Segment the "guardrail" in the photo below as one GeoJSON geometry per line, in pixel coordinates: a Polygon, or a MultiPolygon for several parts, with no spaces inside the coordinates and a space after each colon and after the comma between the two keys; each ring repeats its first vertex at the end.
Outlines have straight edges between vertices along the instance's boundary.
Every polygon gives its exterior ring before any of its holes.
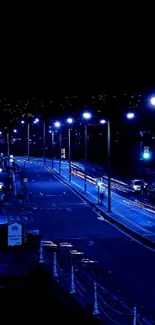
{"type": "Polygon", "coordinates": [[[88,309],[94,315],[104,322],[104,324],[108,323],[112,324],[113,323],[117,325],[130,324],[136,325],[136,323],[141,325],[142,324],[150,325],[151,323],[142,317],[135,306],[132,308],[122,303],[118,297],[98,283],[97,278],[97,269],[92,268],[92,277],[87,271],[87,266],[92,265],[93,261],[83,258],[83,254],[79,251],[73,248],[72,244],[68,243],[56,243],[49,241],[41,241],[40,245],[39,256],[39,263],[41,264],[45,263],[51,270],[52,277],[62,285],[65,289],[69,291],[72,296],[84,307],[88,309]],[[83,265],[81,268],[80,264],[83,265]]]}

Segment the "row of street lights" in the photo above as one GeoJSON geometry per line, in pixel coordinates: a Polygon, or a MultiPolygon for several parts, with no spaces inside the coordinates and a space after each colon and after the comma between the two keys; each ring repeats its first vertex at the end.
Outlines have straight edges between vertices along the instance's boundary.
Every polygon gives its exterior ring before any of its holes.
{"type": "MultiPolygon", "coordinates": [[[[102,119],[101,118],[100,123],[102,125],[106,124],[107,126],[107,135],[108,163],[108,212],[111,212],[111,124],[109,119],[102,119]]],[[[89,112],[84,112],[82,115],[84,122],[85,120],[84,139],[84,152],[85,150],[84,157],[84,190],[86,193],[87,189],[87,165],[88,143],[88,121],[92,118],[92,114],[89,112]]],[[[54,135],[55,129],[60,129],[59,140],[59,173],[61,173],[61,142],[62,138],[61,133],[61,126],[62,124],[58,121],[56,121],[53,125],[52,129],[48,131],[50,132],[52,136],[52,170],[54,167],[54,135]]],[[[74,119],[70,117],[66,120],[68,127],[68,152],[69,174],[69,182],[71,182],[71,127],[74,123],[74,119]]],[[[47,122],[43,121],[43,152],[44,166],[46,163],[46,123],[47,122]]],[[[30,153],[30,123],[27,123],[27,158],[29,161],[30,153]]],[[[129,119],[133,119],[136,115],[132,112],[130,112],[125,116],[129,119]]],[[[7,133],[7,140],[8,156],[8,158],[10,154],[9,141],[10,143],[9,137],[9,133],[7,133]]],[[[33,122],[33,124],[37,124],[41,121],[37,118],[35,118],[33,122]]],[[[22,125],[26,124],[24,120],[22,120],[21,123],[22,125]]],[[[13,129],[13,133],[17,133],[17,129],[13,129]]]]}
{"type": "MultiPolygon", "coordinates": [[[[103,125],[106,124],[107,126],[107,135],[108,163],[108,212],[111,212],[111,123],[109,119],[101,119],[99,123],[103,125]]],[[[85,121],[85,138],[84,142],[85,142],[84,148],[85,146],[84,165],[84,191],[87,191],[87,145],[88,137],[87,133],[88,129],[88,125],[87,123],[91,118],[92,116],[90,112],[85,112],[81,115],[85,121]]],[[[52,134],[52,170],[54,167],[54,134],[55,128],[60,129],[59,140],[59,173],[61,173],[61,123],[57,120],[53,125],[53,126],[52,130],[48,131],[52,134]]],[[[66,120],[68,125],[68,151],[69,173],[69,182],[71,182],[71,125],[73,124],[74,120],[74,119],[70,117],[66,120]]],[[[44,120],[43,125],[43,152],[44,166],[46,163],[46,124],[44,120]]],[[[29,161],[30,153],[30,123],[27,123],[27,157],[29,161]]],[[[130,120],[134,119],[135,115],[133,112],[129,112],[126,114],[126,118],[130,120]]],[[[7,139],[8,157],[10,153],[9,144],[10,140],[9,139],[9,133],[7,133],[7,139]]],[[[149,101],[150,101],[151,106],[155,107],[155,97],[151,97],[149,101]]],[[[144,153],[144,158],[147,159],[149,158],[149,153],[145,152],[147,153],[144,153]]],[[[39,119],[37,118],[32,122],[35,124],[39,123],[39,119]]],[[[25,124],[25,120],[21,120],[21,124],[25,124]]],[[[13,129],[13,133],[17,133],[17,129],[13,129]]]]}

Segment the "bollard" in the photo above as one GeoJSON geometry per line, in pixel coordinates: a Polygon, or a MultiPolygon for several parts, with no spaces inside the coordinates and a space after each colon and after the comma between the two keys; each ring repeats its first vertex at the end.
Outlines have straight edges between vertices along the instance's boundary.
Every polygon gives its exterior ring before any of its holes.
{"type": "Polygon", "coordinates": [[[53,259],[53,277],[56,278],[58,277],[57,268],[57,256],[56,252],[54,252],[53,259]]]}
{"type": "Polygon", "coordinates": [[[99,315],[100,313],[98,307],[97,291],[97,285],[95,281],[94,282],[94,304],[93,311],[93,315],[99,315]]]}
{"type": "Polygon", "coordinates": [[[76,293],[75,286],[74,273],[74,267],[72,264],[71,269],[71,282],[70,293],[72,294],[76,293]]]}
{"type": "Polygon", "coordinates": [[[136,307],[134,307],[133,314],[133,325],[136,325],[136,321],[137,315],[136,307]]]}
{"type": "Polygon", "coordinates": [[[39,257],[39,264],[40,264],[44,263],[43,252],[42,240],[40,243],[39,257]]]}

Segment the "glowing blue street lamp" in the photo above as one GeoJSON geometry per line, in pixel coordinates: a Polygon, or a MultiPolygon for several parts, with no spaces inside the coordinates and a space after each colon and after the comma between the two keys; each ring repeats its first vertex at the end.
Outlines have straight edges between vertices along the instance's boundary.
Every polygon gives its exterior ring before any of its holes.
{"type": "Polygon", "coordinates": [[[59,121],[56,121],[54,124],[55,127],[58,128],[62,125],[61,124],[59,121]]]}
{"type": "Polygon", "coordinates": [[[100,119],[100,124],[105,124],[106,122],[105,118],[104,120],[103,118],[101,121],[100,119]]]}
{"type": "Polygon", "coordinates": [[[136,115],[132,112],[130,112],[126,114],[126,117],[129,119],[133,119],[135,116],[136,115]]]}
{"type": "Polygon", "coordinates": [[[73,119],[72,118],[68,118],[67,121],[67,123],[72,124],[73,123],[73,119]]]}
{"type": "MultiPolygon", "coordinates": [[[[71,129],[69,125],[68,132],[68,155],[69,169],[69,182],[71,182],[71,129]]],[[[67,121],[67,122],[70,126],[73,122],[73,118],[68,118],[67,121]]]]}
{"type": "Polygon", "coordinates": [[[91,118],[92,115],[90,114],[92,113],[86,112],[83,113],[83,118],[87,120],[91,118]]]}
{"type": "Polygon", "coordinates": [[[155,96],[151,98],[150,101],[151,105],[154,106],[155,106],[155,96]]]}
{"type": "MultiPolygon", "coordinates": [[[[87,121],[85,124],[85,155],[84,164],[85,168],[84,179],[84,189],[85,193],[87,189],[87,175],[86,177],[87,169],[87,138],[88,140],[87,131],[87,121]]],[[[82,115],[85,120],[87,120],[91,119],[92,115],[92,114],[88,112],[84,112],[82,115]]]]}
{"type": "Polygon", "coordinates": [[[150,153],[148,152],[144,152],[143,154],[143,158],[147,160],[148,159],[150,158],[150,153]]]}

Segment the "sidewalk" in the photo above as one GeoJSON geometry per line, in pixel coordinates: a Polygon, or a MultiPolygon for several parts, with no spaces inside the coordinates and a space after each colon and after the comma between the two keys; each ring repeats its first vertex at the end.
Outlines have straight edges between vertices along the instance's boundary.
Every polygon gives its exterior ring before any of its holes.
{"type": "Polygon", "coordinates": [[[143,211],[143,209],[138,206],[132,206],[132,201],[122,199],[118,194],[112,193],[112,212],[110,213],[107,212],[107,192],[105,193],[105,197],[102,205],[98,205],[97,198],[97,189],[95,186],[88,183],[87,186],[87,193],[84,192],[83,187],[83,180],[76,177],[72,175],[72,181],[73,182],[69,183],[68,178],[68,172],[63,170],[61,172],[61,177],[56,169],[52,170],[51,167],[46,166],[47,170],[54,173],[56,177],[60,179],[73,189],[79,195],[87,201],[100,215],[101,219],[103,218],[115,224],[123,230],[130,234],[134,236],[141,241],[146,245],[152,247],[150,248],[155,248],[155,233],[149,230],[141,224],[143,219],[144,224],[145,218],[143,217],[150,218],[155,217],[152,213],[147,212],[143,211]]]}
{"type": "Polygon", "coordinates": [[[5,286],[0,288],[1,312],[1,317],[5,316],[5,320],[11,318],[11,322],[17,321],[17,315],[15,311],[15,308],[19,309],[20,307],[20,312],[25,321],[28,322],[32,321],[39,322],[42,317],[46,323],[50,321],[51,323],[55,324],[55,319],[57,323],[62,323],[79,325],[80,324],[92,324],[97,325],[101,324],[99,320],[94,316],[93,316],[81,307],[70,294],[63,289],[58,282],[52,279],[50,270],[46,266],[35,264],[33,268],[26,273],[23,278],[15,277],[10,277],[6,279],[5,286]],[[6,315],[6,309],[8,306],[14,308],[10,314],[8,312],[6,315]]]}

